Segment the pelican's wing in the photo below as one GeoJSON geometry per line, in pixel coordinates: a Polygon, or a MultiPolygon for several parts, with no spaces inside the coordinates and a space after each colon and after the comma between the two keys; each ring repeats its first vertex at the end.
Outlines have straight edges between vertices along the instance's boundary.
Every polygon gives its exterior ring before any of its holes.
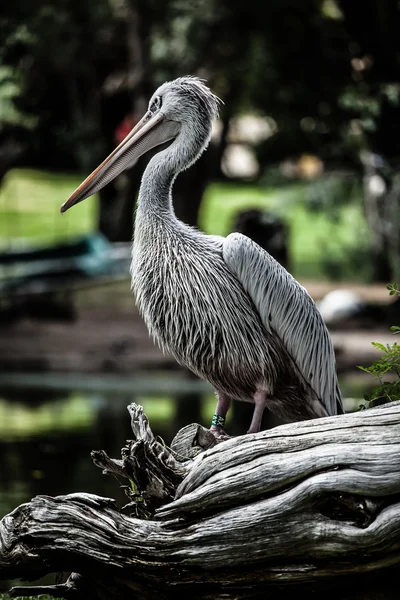
{"type": "Polygon", "coordinates": [[[223,258],[228,267],[241,283],[253,302],[266,329],[274,333],[280,338],[303,378],[315,392],[329,415],[343,413],[343,408],[341,396],[337,381],[335,356],[332,342],[324,322],[314,302],[305,289],[267,252],[246,236],[238,233],[232,233],[223,242],[223,258]]]}

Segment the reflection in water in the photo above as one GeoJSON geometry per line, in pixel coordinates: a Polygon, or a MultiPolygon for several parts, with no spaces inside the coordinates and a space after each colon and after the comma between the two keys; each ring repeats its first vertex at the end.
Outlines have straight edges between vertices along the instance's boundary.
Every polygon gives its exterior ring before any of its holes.
{"type": "MultiPolygon", "coordinates": [[[[0,518],[20,504],[39,494],[55,495],[84,491],[115,498],[120,506],[125,503],[125,497],[114,479],[102,475],[100,469],[94,467],[90,458],[90,450],[103,449],[112,457],[119,457],[121,447],[132,435],[126,406],[132,402],[141,404],[149,418],[153,432],[163,438],[167,444],[181,427],[192,422],[199,422],[208,427],[215,407],[215,398],[210,388],[199,380],[157,376],[120,380],[82,378],[30,376],[0,380],[0,439],[0,518]]],[[[226,428],[233,435],[244,434],[250,421],[253,407],[245,403],[234,402],[226,428]]],[[[263,422],[264,428],[279,424],[268,412],[263,422]]],[[[366,383],[363,389],[357,390],[357,397],[362,399],[366,383]]]]}
{"type": "MultiPolygon", "coordinates": [[[[36,381],[34,387],[24,388],[21,379],[17,385],[0,391],[0,518],[20,504],[39,494],[57,495],[71,492],[84,491],[115,498],[120,506],[127,501],[115,480],[102,474],[100,469],[93,466],[89,452],[94,449],[103,449],[112,457],[120,457],[120,450],[126,440],[132,437],[127,406],[131,401],[143,405],[150,420],[153,432],[169,443],[179,428],[193,421],[205,423],[210,421],[215,400],[207,388],[200,393],[181,382],[165,385],[160,381],[153,385],[151,381],[145,386],[139,380],[139,386],[133,382],[131,389],[138,390],[136,394],[126,390],[100,393],[97,380],[92,387],[97,391],[89,392],[90,386],[87,381],[85,386],[78,384],[78,391],[67,391],[67,385],[60,385],[58,389],[51,391],[42,379],[42,390],[36,381]]],[[[32,376],[26,378],[32,387],[32,376]]]]}

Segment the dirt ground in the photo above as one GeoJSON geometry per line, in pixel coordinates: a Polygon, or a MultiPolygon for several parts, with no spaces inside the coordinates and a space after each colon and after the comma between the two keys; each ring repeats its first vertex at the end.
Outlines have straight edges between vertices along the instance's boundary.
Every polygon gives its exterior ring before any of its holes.
{"type": "MultiPolygon", "coordinates": [[[[129,281],[79,292],[74,297],[77,318],[72,321],[63,321],[26,318],[4,321],[0,327],[0,372],[78,372],[131,374],[136,371],[177,368],[175,361],[162,355],[152,342],[142,321],[136,310],[129,289],[129,281]]],[[[331,331],[336,352],[339,372],[355,369],[358,364],[368,365],[378,356],[377,351],[371,346],[371,340],[386,343],[394,341],[389,328],[389,319],[385,317],[361,322],[353,321],[331,331]]],[[[330,290],[345,287],[359,293],[364,300],[370,303],[385,315],[392,301],[384,285],[344,285],[309,282],[301,282],[317,301],[330,290]]]]}

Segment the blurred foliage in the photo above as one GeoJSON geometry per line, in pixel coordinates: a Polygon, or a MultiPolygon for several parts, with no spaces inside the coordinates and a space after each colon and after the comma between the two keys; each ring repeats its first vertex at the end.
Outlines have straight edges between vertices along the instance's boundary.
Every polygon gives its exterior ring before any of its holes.
{"type": "Polygon", "coordinates": [[[88,168],[105,149],[100,133],[100,115],[99,92],[104,79],[121,54],[121,49],[113,43],[122,20],[115,19],[108,1],[101,0],[94,5],[88,0],[62,0],[56,4],[45,1],[33,3],[23,0],[19,0],[8,6],[7,13],[0,21],[0,58],[3,64],[12,68],[19,81],[19,93],[14,94],[15,107],[24,114],[34,116],[36,120],[36,126],[29,140],[28,161],[33,166],[43,166],[43,160],[48,168],[88,168]]]}
{"type": "Polygon", "coordinates": [[[17,72],[10,67],[0,67],[0,108],[1,122],[13,125],[21,125],[29,129],[35,127],[37,123],[37,119],[36,116],[29,116],[18,110],[14,101],[18,97],[21,92],[21,82],[17,72]]]}
{"type": "MultiPolygon", "coordinates": [[[[359,184],[352,187],[352,201],[341,202],[330,210],[326,210],[319,204],[310,211],[309,202],[315,191],[314,183],[300,182],[276,188],[266,188],[254,185],[219,183],[214,183],[207,188],[202,205],[199,218],[200,227],[208,233],[227,235],[237,214],[244,209],[263,209],[271,211],[283,218],[290,230],[289,269],[297,278],[356,280],[369,280],[371,267],[369,257],[370,240],[368,228],[360,203],[361,191],[359,184]],[[334,210],[335,218],[330,217],[334,210]]],[[[336,182],[337,187],[335,194],[341,189],[340,182],[336,182]]]]}
{"type": "MultiPolygon", "coordinates": [[[[364,395],[365,404],[360,406],[361,409],[372,407],[389,402],[400,400],[400,345],[396,342],[389,344],[384,344],[376,342],[372,342],[373,347],[381,353],[380,357],[369,367],[358,366],[359,369],[370,374],[378,381],[378,385],[374,387],[370,395],[364,395]]],[[[396,295],[400,298],[400,290],[398,285],[395,281],[393,284],[388,284],[389,295],[396,295]]],[[[395,336],[400,333],[400,326],[392,326],[391,330],[395,336]]]]}
{"type": "MultiPolygon", "coordinates": [[[[199,0],[59,0],[56,4],[50,0],[13,0],[0,18],[0,179],[12,165],[89,172],[115,145],[116,128],[127,115],[141,113],[155,86],[167,79],[189,73],[203,76],[224,100],[221,138],[213,159],[216,169],[209,165],[199,179],[208,181],[210,174],[222,176],[218,169],[227,140],[231,118],[244,111],[266,116],[274,125],[272,135],[255,147],[263,179],[276,179],[280,162],[306,154],[318,156],[325,170],[340,169],[352,172],[360,183],[368,167],[359,160],[362,150],[382,155],[392,168],[387,178],[387,189],[389,194],[400,153],[400,86],[399,82],[400,40],[400,6],[397,0],[303,0],[271,0],[266,7],[264,0],[199,0]]],[[[101,194],[100,227],[112,239],[130,239],[133,198],[140,181],[141,169],[137,169],[119,206],[115,200],[119,190],[108,187],[109,198],[101,194]],[[119,226],[112,228],[108,223],[120,219],[119,226]],[[106,211],[114,203],[117,207],[113,214],[106,211]]],[[[381,234],[387,223],[370,215],[370,204],[364,203],[374,245],[375,277],[379,277],[379,270],[391,270],[382,258],[389,250],[388,234],[381,234]]],[[[338,187],[324,194],[317,210],[327,210],[333,219],[338,218],[339,210],[334,204],[344,202],[352,185],[343,184],[341,200],[338,187]]],[[[310,190],[308,202],[314,202],[319,193],[317,181],[315,190],[310,190]]],[[[190,178],[187,187],[177,199],[177,207],[191,189],[190,178]]],[[[399,197],[392,194],[389,201],[399,213],[399,197]]]]}
{"type": "Polygon", "coordinates": [[[10,244],[18,245],[28,242],[33,245],[52,243],[71,237],[89,233],[95,229],[95,198],[91,198],[78,206],[76,211],[67,212],[61,218],[59,208],[62,203],[79,184],[82,178],[78,175],[40,171],[29,169],[13,169],[5,174],[0,191],[0,249],[8,248],[10,244]]]}
{"type": "MultiPolygon", "coordinates": [[[[382,123],[386,105],[393,111],[398,110],[400,86],[396,82],[398,71],[398,26],[400,13],[397,2],[391,0],[342,2],[333,0],[269,1],[267,13],[263,0],[252,1],[204,0],[200,2],[177,0],[100,0],[94,4],[88,0],[61,0],[55,4],[49,0],[14,0],[0,21],[0,58],[17,82],[13,94],[15,109],[35,119],[35,136],[30,140],[40,166],[88,169],[104,154],[112,130],[134,105],[138,95],[151,93],[155,85],[173,76],[196,72],[209,78],[214,88],[226,101],[225,112],[231,115],[246,108],[271,116],[278,124],[277,132],[259,153],[270,162],[298,152],[313,151],[327,160],[352,156],[354,137],[361,137],[350,123],[356,119],[371,139],[382,123]]],[[[4,81],[0,79],[0,95],[10,97],[4,81]]],[[[375,138],[376,151],[384,151],[375,138]]]]}

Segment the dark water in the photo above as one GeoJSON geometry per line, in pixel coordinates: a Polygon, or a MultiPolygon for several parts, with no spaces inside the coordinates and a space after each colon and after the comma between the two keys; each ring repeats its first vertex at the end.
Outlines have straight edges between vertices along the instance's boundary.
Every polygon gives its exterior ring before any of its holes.
{"type": "MultiPolygon", "coordinates": [[[[169,443],[180,428],[189,423],[198,422],[208,427],[215,408],[215,399],[211,388],[203,382],[174,373],[153,373],[132,378],[41,375],[0,375],[0,518],[17,506],[38,494],[56,495],[84,491],[112,497],[123,503],[124,499],[115,480],[102,475],[100,470],[91,463],[90,450],[103,449],[112,457],[120,459],[120,450],[126,440],[132,437],[127,407],[132,401],[142,405],[149,419],[153,432],[169,443]]],[[[227,423],[227,430],[234,435],[245,433],[251,418],[252,406],[235,402],[227,423]]],[[[353,385],[352,391],[347,384],[345,395],[354,397],[353,406],[357,407],[365,391],[365,382],[361,387],[353,385]]],[[[267,413],[264,422],[264,428],[276,425],[277,421],[267,413]]]]}
{"type": "Polygon", "coordinates": [[[115,480],[102,475],[100,470],[94,466],[90,458],[90,450],[103,448],[111,457],[120,458],[120,450],[126,440],[132,437],[127,405],[134,402],[142,405],[149,418],[153,432],[162,437],[168,444],[180,427],[194,420],[207,423],[212,415],[214,400],[209,388],[202,383],[167,376],[121,380],[77,377],[30,376],[23,377],[3,377],[0,384],[0,517],[37,494],[56,495],[79,491],[84,491],[112,497],[123,503],[124,499],[115,480]],[[211,411],[208,419],[206,412],[211,411]]]}

